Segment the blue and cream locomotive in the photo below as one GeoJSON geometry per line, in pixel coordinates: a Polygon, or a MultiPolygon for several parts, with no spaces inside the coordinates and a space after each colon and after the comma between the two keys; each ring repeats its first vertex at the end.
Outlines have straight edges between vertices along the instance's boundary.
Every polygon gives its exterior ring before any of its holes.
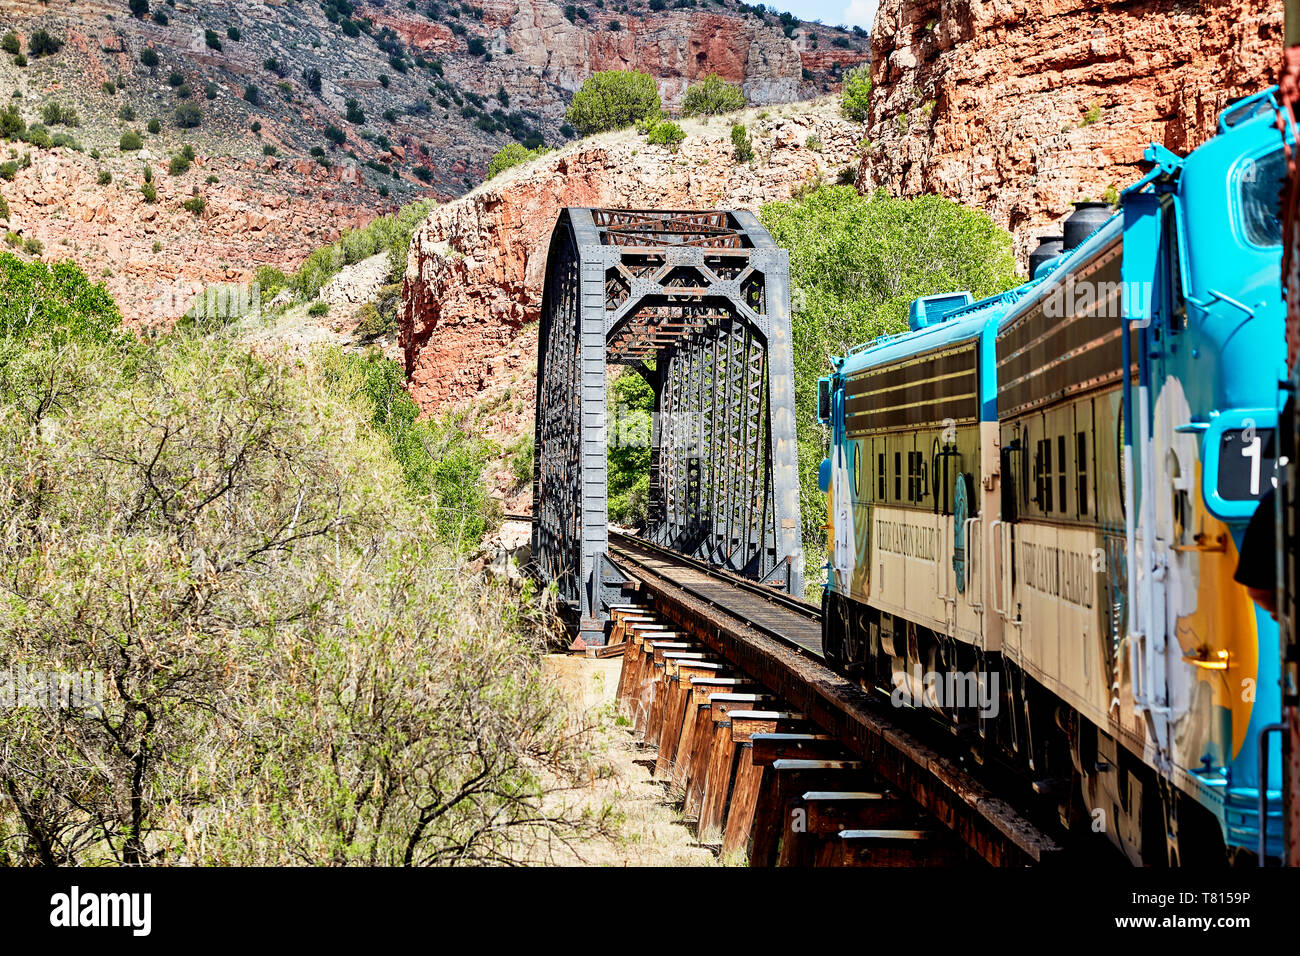
{"type": "Polygon", "coordinates": [[[832,439],[820,477],[829,501],[829,551],[823,621],[825,654],[838,670],[908,706],[929,710],[970,747],[973,758],[1017,776],[1027,801],[1078,834],[1102,833],[1132,861],[1156,865],[1245,860],[1264,829],[1273,855],[1279,850],[1280,763],[1276,740],[1260,734],[1279,712],[1278,626],[1234,579],[1246,524],[1276,478],[1274,446],[1285,366],[1280,275],[1279,190],[1285,166],[1272,89],[1225,109],[1214,137],[1183,159],[1154,144],[1146,153],[1152,171],[1120,195],[1117,212],[1082,203],[1056,248],[1040,246],[1029,283],[975,303],[963,292],[915,301],[906,333],[875,340],[840,358],[820,385],[819,414],[832,439]]]}

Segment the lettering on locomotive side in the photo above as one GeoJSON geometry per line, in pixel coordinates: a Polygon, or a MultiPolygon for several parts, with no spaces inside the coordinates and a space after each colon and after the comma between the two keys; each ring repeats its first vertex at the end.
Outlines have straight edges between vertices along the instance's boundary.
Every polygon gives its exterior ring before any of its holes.
{"type": "Polygon", "coordinates": [[[1082,608],[1092,609],[1094,600],[1094,562],[1091,554],[1028,542],[1019,542],[1018,566],[1026,587],[1082,608]]]}
{"type": "Polygon", "coordinates": [[[935,532],[933,528],[920,527],[900,522],[877,518],[876,523],[876,546],[880,550],[928,561],[935,561],[935,532]]]}

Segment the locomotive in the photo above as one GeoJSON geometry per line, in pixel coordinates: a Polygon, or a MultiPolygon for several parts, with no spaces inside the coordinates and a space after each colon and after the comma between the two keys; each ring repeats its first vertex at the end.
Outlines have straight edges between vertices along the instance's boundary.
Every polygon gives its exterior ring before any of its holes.
{"type": "Polygon", "coordinates": [[[978,301],[961,292],[918,299],[910,305],[909,331],[867,342],[832,362],[833,372],[818,383],[818,416],[831,438],[818,478],[828,506],[828,558],[823,599],[823,651],[830,666],[897,705],[927,713],[968,749],[970,759],[1014,781],[1027,805],[1089,844],[1149,866],[1252,862],[1281,854],[1280,740],[1267,732],[1280,710],[1278,625],[1234,579],[1246,524],[1277,479],[1276,442],[1286,369],[1280,272],[1280,188],[1286,164],[1273,87],[1226,108],[1214,136],[1183,158],[1153,143],[1144,154],[1152,169],[1110,205],[1081,202],[1060,239],[1044,242],[1031,258],[1031,279],[1008,292],[978,301]]]}

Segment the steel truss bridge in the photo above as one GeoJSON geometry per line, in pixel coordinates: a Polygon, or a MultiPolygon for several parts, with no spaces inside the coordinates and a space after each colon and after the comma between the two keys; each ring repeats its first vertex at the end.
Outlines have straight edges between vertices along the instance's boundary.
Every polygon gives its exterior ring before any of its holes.
{"type": "Polygon", "coordinates": [[[801,596],[803,590],[788,257],[751,213],[736,211],[685,211],[566,208],[560,213],[548,247],[538,343],[532,552],[537,572],[578,615],[580,645],[604,644],[609,605],[619,602],[625,577],[608,558],[607,503],[607,368],[620,364],[641,375],[653,390],[647,540],[801,596]]]}

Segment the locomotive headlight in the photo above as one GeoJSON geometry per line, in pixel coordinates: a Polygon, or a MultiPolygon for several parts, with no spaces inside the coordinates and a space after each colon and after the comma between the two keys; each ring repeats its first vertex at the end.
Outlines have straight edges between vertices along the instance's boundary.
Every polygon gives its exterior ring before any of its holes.
{"type": "Polygon", "coordinates": [[[1276,454],[1275,445],[1277,414],[1276,409],[1227,409],[1203,427],[1203,489],[1205,502],[1212,514],[1224,521],[1241,521],[1249,519],[1261,498],[1276,484],[1276,454]]]}

